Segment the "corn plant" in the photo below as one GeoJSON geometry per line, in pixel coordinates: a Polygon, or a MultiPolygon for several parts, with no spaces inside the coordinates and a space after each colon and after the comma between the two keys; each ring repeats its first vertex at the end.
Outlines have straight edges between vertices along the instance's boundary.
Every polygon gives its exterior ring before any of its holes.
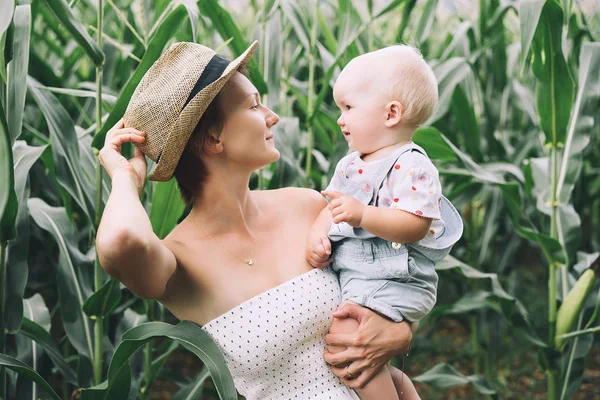
{"type": "MultiPolygon", "coordinates": [[[[510,371],[501,366],[525,352],[535,352],[546,377],[547,399],[568,399],[576,393],[584,377],[583,364],[593,350],[600,306],[597,275],[600,251],[600,159],[594,151],[600,144],[596,120],[600,103],[600,13],[594,2],[560,0],[480,1],[398,0],[223,1],[209,0],[46,0],[42,1],[6,0],[0,4],[0,316],[0,398],[70,398],[75,391],[81,398],[148,399],[155,381],[169,379],[181,387],[173,398],[238,397],[217,346],[194,323],[176,320],[160,303],[139,298],[103,271],[95,252],[94,237],[112,185],[96,159],[108,129],[119,120],[144,73],[173,41],[201,42],[232,58],[241,53],[254,38],[261,42],[249,75],[267,105],[282,117],[275,129],[281,160],[257,172],[251,181],[252,188],[276,188],[288,186],[325,187],[337,162],[348,150],[340,136],[332,90],[337,74],[354,56],[396,43],[410,43],[419,48],[439,79],[440,99],[436,112],[414,137],[440,169],[445,194],[458,207],[465,222],[464,238],[437,268],[440,278],[438,303],[415,337],[416,351],[429,352],[430,335],[452,319],[468,332],[470,371],[460,370],[450,359],[412,377],[416,382],[438,390],[468,384],[475,398],[511,398],[510,371]],[[166,368],[165,363],[174,352],[198,357],[205,367],[192,378],[166,368]],[[538,285],[524,286],[531,265],[543,265],[547,272],[535,278],[538,285]],[[529,301],[539,298],[544,314],[529,301]],[[204,385],[210,376],[214,386],[204,385]]],[[[157,236],[163,239],[187,213],[173,180],[165,183],[147,182],[141,198],[157,236]]],[[[124,146],[124,155],[133,156],[132,146],[124,146]]]]}

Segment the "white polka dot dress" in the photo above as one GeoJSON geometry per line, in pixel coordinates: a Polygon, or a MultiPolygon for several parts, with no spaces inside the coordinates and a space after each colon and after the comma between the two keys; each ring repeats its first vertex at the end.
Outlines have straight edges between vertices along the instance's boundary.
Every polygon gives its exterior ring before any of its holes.
{"type": "Polygon", "coordinates": [[[248,300],[226,313],[205,324],[202,328],[210,335],[220,348],[234,381],[237,390],[248,400],[318,399],[323,400],[359,399],[356,393],[343,384],[331,371],[322,356],[326,345],[324,338],[331,324],[331,315],[340,302],[341,296],[338,279],[330,268],[311,270],[248,300]]]}

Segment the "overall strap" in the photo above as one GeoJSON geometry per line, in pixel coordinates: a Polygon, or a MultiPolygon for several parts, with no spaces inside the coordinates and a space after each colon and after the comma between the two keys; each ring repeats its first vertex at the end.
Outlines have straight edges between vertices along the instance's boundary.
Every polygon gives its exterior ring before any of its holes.
{"type": "MultiPolygon", "coordinates": [[[[346,170],[351,162],[355,161],[360,155],[359,151],[355,151],[343,157],[340,161],[338,165],[338,167],[342,170],[346,171],[346,170]]],[[[338,171],[334,172],[335,173],[338,171]]]]}
{"type": "Polygon", "coordinates": [[[427,156],[422,148],[412,142],[396,150],[389,156],[386,159],[381,165],[379,169],[375,175],[373,179],[374,190],[372,199],[370,204],[375,204],[377,200],[378,194],[380,190],[383,186],[385,180],[398,160],[403,154],[416,151],[427,157],[427,156]]]}

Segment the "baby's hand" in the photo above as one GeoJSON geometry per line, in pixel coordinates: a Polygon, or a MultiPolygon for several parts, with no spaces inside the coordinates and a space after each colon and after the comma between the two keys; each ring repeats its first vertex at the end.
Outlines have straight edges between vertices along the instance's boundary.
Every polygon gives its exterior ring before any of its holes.
{"type": "Polygon", "coordinates": [[[320,193],[324,196],[330,197],[331,201],[329,203],[328,207],[331,211],[334,223],[346,222],[353,227],[361,227],[365,205],[359,201],[350,196],[348,196],[336,191],[323,191],[320,193]]]}
{"type": "Polygon", "coordinates": [[[331,253],[331,244],[329,239],[326,234],[320,233],[322,232],[310,231],[307,240],[306,257],[307,261],[315,268],[325,268],[334,260],[330,257],[331,253]]]}

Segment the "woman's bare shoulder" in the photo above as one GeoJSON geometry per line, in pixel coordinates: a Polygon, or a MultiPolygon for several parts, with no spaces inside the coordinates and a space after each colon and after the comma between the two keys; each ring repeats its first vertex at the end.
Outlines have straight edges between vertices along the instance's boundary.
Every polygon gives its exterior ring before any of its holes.
{"type": "Polygon", "coordinates": [[[272,201],[277,204],[284,205],[289,211],[291,207],[296,212],[304,212],[312,214],[318,214],[327,204],[327,203],[321,194],[315,190],[306,188],[289,187],[278,189],[270,190],[254,191],[260,196],[268,202],[272,201]]]}

